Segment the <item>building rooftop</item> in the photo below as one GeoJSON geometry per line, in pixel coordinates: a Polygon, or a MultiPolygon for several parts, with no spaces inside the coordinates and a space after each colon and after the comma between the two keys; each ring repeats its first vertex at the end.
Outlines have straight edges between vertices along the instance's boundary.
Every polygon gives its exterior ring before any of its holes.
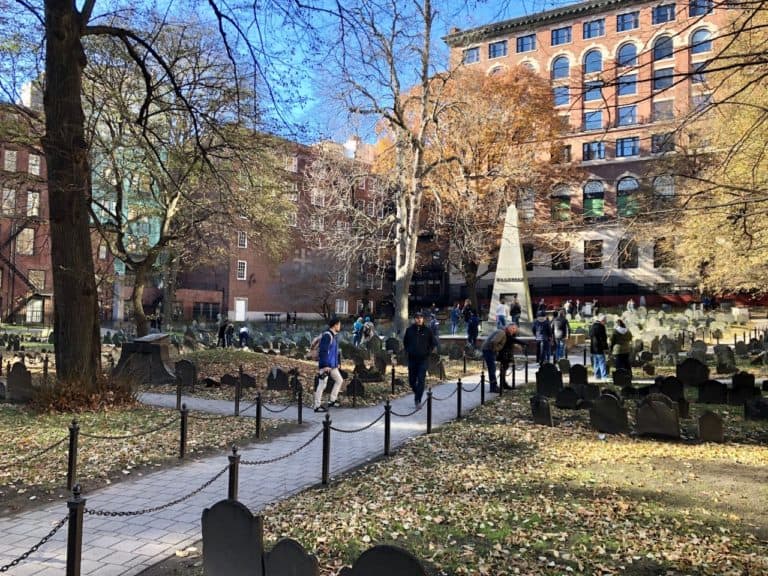
{"type": "Polygon", "coordinates": [[[553,24],[579,17],[602,13],[607,10],[647,3],[649,0],[590,0],[571,4],[557,8],[498,22],[467,30],[456,29],[442,38],[451,47],[466,45],[486,39],[508,34],[515,31],[532,29],[545,24],[553,24]]]}

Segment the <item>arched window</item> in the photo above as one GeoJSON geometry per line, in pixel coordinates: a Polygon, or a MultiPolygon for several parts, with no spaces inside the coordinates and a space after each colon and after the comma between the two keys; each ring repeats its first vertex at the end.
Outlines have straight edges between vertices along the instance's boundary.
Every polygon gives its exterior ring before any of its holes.
{"type": "Polygon", "coordinates": [[[571,217],[571,196],[569,186],[562,184],[555,187],[552,192],[551,199],[551,219],[556,222],[561,221],[568,221],[571,217]]]}
{"type": "Polygon", "coordinates": [[[598,72],[602,70],[602,55],[600,51],[596,49],[588,51],[584,58],[584,73],[589,73],[598,72]]]}
{"type": "Polygon", "coordinates": [[[554,60],[552,64],[551,75],[551,79],[560,79],[569,77],[569,62],[568,58],[564,56],[560,56],[554,60]]]}
{"type": "Polygon", "coordinates": [[[672,198],[675,194],[674,178],[670,175],[662,175],[654,178],[653,185],[654,193],[661,198],[672,198]]]}
{"type": "Polygon", "coordinates": [[[625,67],[635,66],[637,63],[637,50],[635,45],[631,43],[628,43],[621,46],[618,51],[617,60],[618,66],[625,67]]]}
{"type": "Polygon", "coordinates": [[[694,32],[691,37],[691,53],[695,54],[708,52],[712,50],[712,41],[710,32],[705,29],[699,29],[694,32]]]}
{"type": "Polygon", "coordinates": [[[535,66],[532,62],[528,61],[523,61],[520,65],[529,70],[533,72],[537,71],[535,66]]]}
{"type": "Polygon", "coordinates": [[[591,180],[584,185],[583,192],[583,215],[585,219],[595,219],[604,217],[604,198],[605,194],[603,181],[591,180]]]}
{"type": "Polygon", "coordinates": [[[619,217],[630,217],[635,216],[639,210],[638,194],[639,186],[638,180],[633,177],[627,177],[620,179],[617,183],[617,211],[619,217]]]}
{"type": "Polygon", "coordinates": [[[672,58],[673,54],[673,41],[671,36],[660,36],[655,42],[653,46],[653,60],[656,61],[664,59],[672,58]]]}

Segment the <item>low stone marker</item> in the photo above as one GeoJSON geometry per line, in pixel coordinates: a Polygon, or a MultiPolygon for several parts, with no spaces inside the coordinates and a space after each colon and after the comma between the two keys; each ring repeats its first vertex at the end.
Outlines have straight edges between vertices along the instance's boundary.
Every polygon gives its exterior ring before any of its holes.
{"type": "Polygon", "coordinates": [[[627,413],[626,409],[622,406],[620,401],[614,395],[603,394],[593,402],[590,412],[590,422],[592,427],[601,432],[612,434],[624,434],[629,433],[629,429],[627,413]]]}
{"type": "Polygon", "coordinates": [[[733,405],[742,405],[749,400],[760,395],[760,391],[755,387],[755,375],[745,372],[738,372],[732,376],[732,386],[728,393],[728,404],[733,405]]]}
{"type": "Polygon", "coordinates": [[[737,371],[735,360],[735,355],[730,346],[723,344],[719,344],[714,347],[714,350],[716,362],[716,371],[720,374],[731,374],[737,371]]]}
{"type": "Polygon", "coordinates": [[[573,410],[578,409],[580,399],[575,389],[569,386],[562,389],[556,394],[555,407],[562,409],[568,409],[573,410]]]}
{"type": "Polygon", "coordinates": [[[621,392],[621,397],[625,400],[635,400],[639,398],[639,391],[634,386],[628,385],[622,388],[620,394],[621,392]]]}
{"type": "Polygon", "coordinates": [[[530,402],[532,413],[534,423],[539,425],[554,426],[549,403],[546,397],[539,395],[535,395],[531,397],[530,402]]]}
{"type": "Polygon", "coordinates": [[[340,571],[339,576],[426,576],[426,571],[419,561],[409,552],[401,548],[390,545],[378,545],[364,552],[358,559],[351,568],[344,568],[340,571]]]}
{"type": "Polygon", "coordinates": [[[761,397],[755,397],[746,401],[744,405],[744,417],[748,420],[755,420],[768,421],[768,399],[761,397]]]}
{"type": "Polygon", "coordinates": [[[319,576],[320,572],[317,558],[313,555],[308,553],[301,544],[292,539],[282,539],[268,552],[264,554],[265,576],[269,575],[280,576],[319,576]]]}
{"type": "Polygon", "coordinates": [[[176,362],[174,366],[177,381],[183,388],[187,388],[193,391],[198,379],[196,366],[188,360],[183,359],[176,362]]]}
{"type": "Polygon", "coordinates": [[[698,401],[699,403],[710,404],[726,404],[728,399],[728,389],[726,385],[716,380],[707,380],[699,386],[698,401]]]}
{"type": "Polygon", "coordinates": [[[221,378],[221,385],[227,386],[236,387],[239,381],[239,376],[232,374],[224,374],[221,378]]]}
{"type": "Polygon", "coordinates": [[[663,379],[659,386],[660,392],[668,397],[673,401],[677,401],[684,397],[684,387],[682,382],[676,376],[670,376],[663,379]]]}
{"type": "Polygon", "coordinates": [[[676,438],[680,437],[679,417],[676,406],[672,400],[663,394],[650,394],[639,403],[636,414],[637,434],[642,435],[676,438]]]}
{"type": "Polygon", "coordinates": [[[233,500],[222,500],[202,512],[202,534],[204,545],[203,567],[206,576],[263,576],[262,566],[263,544],[263,518],[252,514],[248,508],[241,503],[233,500]]]}
{"type": "Polygon", "coordinates": [[[7,381],[6,394],[6,400],[11,403],[28,403],[33,399],[34,391],[31,380],[31,374],[22,362],[17,362],[12,365],[7,381]]]}
{"type": "Polygon", "coordinates": [[[707,411],[701,415],[698,422],[699,432],[699,439],[704,442],[713,442],[720,443],[724,442],[724,429],[722,417],[711,411],[707,411]]]}
{"type": "Polygon", "coordinates": [[[122,352],[118,363],[113,372],[113,376],[134,381],[138,383],[155,385],[175,383],[175,375],[170,367],[168,346],[170,342],[168,334],[151,334],[126,343],[122,346],[122,352]]]}
{"type": "Polygon", "coordinates": [[[267,390],[276,390],[283,391],[290,390],[289,376],[287,372],[278,367],[273,367],[270,371],[267,378],[267,390]]]}
{"type": "Polygon", "coordinates": [[[586,383],[581,387],[580,391],[581,397],[585,400],[592,400],[597,399],[600,395],[600,389],[598,385],[590,383],[586,383]]]}
{"type": "Polygon", "coordinates": [[[543,363],[536,373],[536,393],[542,396],[555,397],[562,388],[562,374],[552,363],[543,363]]]}
{"type": "Polygon", "coordinates": [[[566,358],[562,358],[557,362],[557,366],[560,371],[560,372],[564,374],[569,373],[571,365],[570,360],[566,358]]]}
{"type": "Polygon", "coordinates": [[[569,372],[569,380],[570,386],[577,390],[588,383],[588,373],[586,367],[580,364],[575,364],[570,367],[569,372]]]}
{"type": "Polygon", "coordinates": [[[632,384],[632,377],[631,373],[626,370],[622,369],[618,369],[613,371],[612,377],[614,386],[620,389],[624,387],[632,384]]]}
{"type": "Polygon", "coordinates": [[[693,358],[688,358],[676,366],[676,377],[682,382],[684,386],[690,386],[694,387],[698,386],[709,379],[709,368],[700,361],[693,358]]]}

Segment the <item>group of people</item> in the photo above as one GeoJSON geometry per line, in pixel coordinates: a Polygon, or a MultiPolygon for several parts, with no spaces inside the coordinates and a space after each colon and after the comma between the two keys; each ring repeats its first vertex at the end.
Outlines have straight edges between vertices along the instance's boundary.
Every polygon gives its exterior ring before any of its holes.
{"type": "Polygon", "coordinates": [[[556,316],[550,321],[546,314],[546,310],[539,307],[537,311],[537,316],[532,326],[532,330],[536,344],[536,359],[539,365],[550,361],[551,356],[555,362],[566,356],[566,347],[567,341],[571,334],[571,328],[564,309],[559,310],[556,316]]]}
{"type": "Polygon", "coordinates": [[[606,318],[604,314],[599,314],[595,319],[589,330],[590,344],[590,352],[594,377],[599,380],[608,378],[607,355],[612,355],[615,369],[623,369],[631,373],[631,354],[633,335],[622,319],[617,320],[609,342],[606,326],[606,318]]]}

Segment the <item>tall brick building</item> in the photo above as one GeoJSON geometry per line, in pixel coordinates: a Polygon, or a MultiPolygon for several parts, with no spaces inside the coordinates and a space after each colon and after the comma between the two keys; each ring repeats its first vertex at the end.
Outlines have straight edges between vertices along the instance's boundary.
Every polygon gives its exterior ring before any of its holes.
{"type": "Polygon", "coordinates": [[[710,94],[705,67],[718,48],[718,35],[727,27],[732,11],[710,0],[671,1],[615,0],[590,0],[469,30],[454,29],[445,39],[451,49],[451,64],[478,67],[490,74],[509,66],[525,65],[551,80],[555,105],[566,126],[555,162],[576,164],[586,174],[579,186],[556,186],[547,194],[550,206],[534,206],[534,198],[523,196],[519,204],[521,218],[530,221],[541,218],[579,223],[565,240],[568,248],[556,256],[541,252],[528,243],[526,250],[531,288],[536,296],[578,295],[600,297],[604,302],[632,295],[670,292],[685,284],[669,265],[665,235],[672,231],[660,230],[656,240],[636,241],[627,225],[638,215],[640,193],[663,200],[674,196],[677,182],[661,160],[696,145],[684,132],[675,130],[679,118],[708,102],[710,94]]]}

